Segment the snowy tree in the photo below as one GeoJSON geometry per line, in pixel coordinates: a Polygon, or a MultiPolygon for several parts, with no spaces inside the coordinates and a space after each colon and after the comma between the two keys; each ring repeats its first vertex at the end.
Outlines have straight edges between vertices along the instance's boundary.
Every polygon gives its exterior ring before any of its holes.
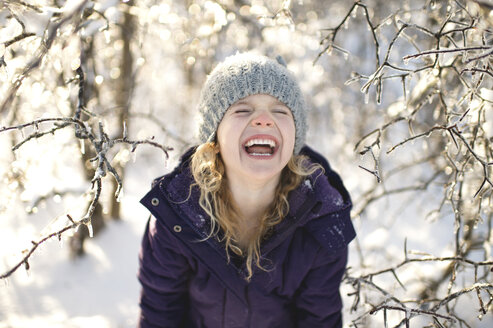
{"type": "Polygon", "coordinates": [[[281,55],[299,78],[310,108],[308,143],[323,153],[343,178],[354,199],[353,219],[359,235],[351,247],[350,264],[344,280],[346,326],[356,327],[470,327],[489,326],[493,321],[492,249],[493,133],[492,5],[490,1],[458,0],[382,1],[260,0],[189,0],[185,1],[119,0],[40,0],[29,3],[18,0],[0,1],[0,106],[1,182],[0,226],[7,231],[21,222],[32,228],[22,234],[22,242],[32,240],[24,252],[10,241],[0,247],[10,251],[0,272],[2,280],[19,275],[19,268],[35,271],[32,260],[49,240],[68,240],[73,255],[83,255],[85,238],[102,230],[108,219],[126,219],[119,207],[129,194],[142,195],[149,186],[151,174],[163,174],[186,148],[194,144],[195,105],[201,85],[214,65],[232,52],[254,49],[269,56],[281,55]]]}

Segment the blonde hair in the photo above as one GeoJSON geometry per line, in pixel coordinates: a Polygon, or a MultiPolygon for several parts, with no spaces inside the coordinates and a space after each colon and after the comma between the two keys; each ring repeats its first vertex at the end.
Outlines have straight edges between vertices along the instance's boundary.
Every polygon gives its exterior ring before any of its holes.
{"type": "Polygon", "coordinates": [[[253,274],[252,264],[265,271],[261,264],[260,244],[272,227],[280,223],[289,212],[288,193],[293,190],[308,176],[319,170],[323,174],[323,167],[318,164],[309,163],[308,158],[302,155],[293,155],[283,170],[278,186],[276,187],[274,200],[259,220],[259,225],[243,250],[238,244],[240,228],[238,211],[226,182],[224,163],[214,142],[201,144],[192,156],[191,169],[196,184],[200,189],[199,204],[211,218],[211,228],[208,238],[215,236],[221,242],[225,243],[226,252],[229,261],[229,250],[245,259],[248,274],[246,279],[250,280],[253,274]]]}

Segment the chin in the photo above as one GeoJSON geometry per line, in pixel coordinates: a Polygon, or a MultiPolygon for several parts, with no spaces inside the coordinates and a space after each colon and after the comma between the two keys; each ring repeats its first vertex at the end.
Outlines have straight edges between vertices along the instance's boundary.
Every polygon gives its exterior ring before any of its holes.
{"type": "Polygon", "coordinates": [[[245,174],[253,179],[258,180],[268,180],[273,178],[277,178],[281,173],[284,168],[287,164],[281,165],[283,164],[278,162],[276,163],[268,163],[271,161],[265,160],[258,160],[257,163],[249,163],[245,168],[245,174]]]}

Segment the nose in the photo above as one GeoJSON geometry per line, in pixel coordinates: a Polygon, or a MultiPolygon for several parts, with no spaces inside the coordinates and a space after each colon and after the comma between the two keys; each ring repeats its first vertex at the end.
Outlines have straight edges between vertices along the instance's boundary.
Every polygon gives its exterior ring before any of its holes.
{"type": "Polygon", "coordinates": [[[268,113],[264,112],[263,112],[258,115],[252,120],[252,125],[259,127],[271,127],[275,124],[274,123],[272,119],[268,113]]]}

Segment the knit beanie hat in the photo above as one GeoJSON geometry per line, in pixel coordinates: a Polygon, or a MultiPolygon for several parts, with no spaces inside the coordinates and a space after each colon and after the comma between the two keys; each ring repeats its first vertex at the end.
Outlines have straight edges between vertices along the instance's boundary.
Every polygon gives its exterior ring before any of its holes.
{"type": "Polygon", "coordinates": [[[201,118],[199,129],[199,138],[202,143],[214,141],[217,129],[227,109],[233,104],[239,100],[250,95],[261,94],[267,94],[276,98],[286,105],[291,110],[294,120],[296,133],[295,137],[294,154],[298,154],[305,142],[307,126],[306,121],[306,105],[300,88],[294,76],[286,67],[284,60],[279,56],[276,61],[264,56],[257,55],[250,53],[241,53],[229,57],[215,67],[208,77],[203,87],[198,105],[201,118]]]}

